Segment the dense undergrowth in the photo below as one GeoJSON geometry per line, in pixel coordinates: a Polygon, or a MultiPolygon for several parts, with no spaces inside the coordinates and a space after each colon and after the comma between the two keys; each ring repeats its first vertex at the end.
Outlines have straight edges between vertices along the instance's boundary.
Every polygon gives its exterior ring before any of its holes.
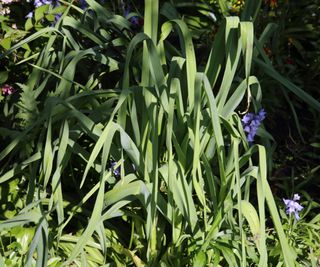
{"type": "MultiPolygon", "coordinates": [[[[1,60],[0,173],[0,266],[318,266],[320,257],[320,224],[318,187],[319,169],[319,96],[316,82],[312,82],[318,75],[318,16],[299,18],[295,13],[301,6],[279,1],[161,1],[100,1],[88,0],[75,2],[63,1],[24,3],[17,1],[11,3],[1,2],[4,8],[11,8],[11,13],[1,16],[1,60]]],[[[317,5],[307,1],[302,7],[311,12],[317,12],[317,5]]]]}

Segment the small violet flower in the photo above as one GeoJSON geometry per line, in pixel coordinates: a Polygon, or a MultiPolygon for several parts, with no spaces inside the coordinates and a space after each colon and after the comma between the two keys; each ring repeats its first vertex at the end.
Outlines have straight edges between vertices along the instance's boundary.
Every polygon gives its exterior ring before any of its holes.
{"type": "Polygon", "coordinates": [[[1,90],[3,95],[10,95],[12,94],[17,90],[15,89],[11,86],[7,84],[5,84],[2,88],[1,90]]]}
{"type": "Polygon", "coordinates": [[[119,177],[120,175],[120,167],[114,168],[117,163],[117,162],[114,161],[110,163],[111,167],[109,170],[112,170],[112,174],[113,173],[115,177],[119,177]]]}
{"type": "Polygon", "coordinates": [[[86,0],[79,0],[80,8],[84,10],[85,9],[87,8],[88,4],[87,4],[86,0]]]}
{"type": "Polygon", "coordinates": [[[125,5],[122,1],[123,16],[126,18],[128,18],[129,22],[133,24],[132,25],[137,27],[138,26],[142,26],[144,23],[143,19],[142,19],[137,16],[132,16],[130,15],[131,11],[130,7],[128,4],[126,9],[126,3],[125,5]]]}
{"type": "Polygon", "coordinates": [[[54,2],[56,1],[48,0],[35,0],[34,2],[34,6],[37,7],[39,7],[45,5],[53,5],[53,1],[54,2]]]}
{"type": "MultiPolygon", "coordinates": [[[[138,23],[138,18],[135,16],[131,16],[133,17],[130,17],[129,21],[134,24],[138,23]]],[[[126,18],[129,16],[130,12],[130,10],[128,9],[126,11],[125,9],[123,16],[124,14],[125,19],[126,18]]]]}
{"type": "Polygon", "coordinates": [[[286,206],[286,214],[291,215],[289,214],[294,213],[296,220],[300,220],[300,218],[298,212],[302,210],[304,208],[296,201],[300,200],[300,196],[298,194],[294,194],[294,196],[292,200],[290,199],[283,199],[284,202],[286,206]]]}
{"type": "Polygon", "coordinates": [[[247,113],[242,119],[242,123],[244,130],[247,134],[247,139],[250,143],[254,141],[254,137],[256,134],[259,127],[261,123],[265,118],[266,117],[266,113],[264,109],[261,109],[258,113],[258,114],[251,113],[247,113]]]}

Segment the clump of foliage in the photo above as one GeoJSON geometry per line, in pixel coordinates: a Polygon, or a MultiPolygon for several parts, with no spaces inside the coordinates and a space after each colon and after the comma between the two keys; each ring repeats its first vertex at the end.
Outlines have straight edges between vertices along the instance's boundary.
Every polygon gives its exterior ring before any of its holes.
{"type": "MultiPolygon", "coordinates": [[[[40,49],[19,62],[23,65],[27,63],[29,72],[25,80],[15,84],[17,91],[6,95],[1,105],[10,123],[0,129],[1,146],[0,193],[4,203],[0,210],[1,221],[0,226],[1,238],[0,265],[18,266],[205,266],[209,264],[220,266],[274,265],[317,264],[319,216],[308,219],[308,213],[319,206],[315,203],[305,201],[307,194],[301,196],[301,209],[296,196],[279,201],[273,193],[268,178],[271,150],[274,140],[261,123],[266,114],[262,109],[264,91],[255,73],[263,72],[315,109],[319,109],[320,105],[317,100],[282,76],[273,66],[263,49],[264,37],[256,38],[252,20],[260,6],[249,0],[242,8],[242,20],[237,16],[228,16],[220,22],[209,53],[198,60],[194,43],[202,39],[189,28],[191,20],[184,21],[172,4],[164,3],[161,10],[158,0],[146,0],[144,5],[143,28],[140,14],[126,10],[127,6],[116,7],[88,0],[85,7],[62,1],[61,17],[52,25],[34,27],[34,32],[7,49],[0,55],[0,60],[8,60],[17,51],[40,42],[40,49]],[[167,14],[164,7],[170,7],[172,12],[167,14]],[[311,244],[309,236],[315,236],[315,241],[311,244]]],[[[219,1],[221,9],[224,1],[219,1]]]]}

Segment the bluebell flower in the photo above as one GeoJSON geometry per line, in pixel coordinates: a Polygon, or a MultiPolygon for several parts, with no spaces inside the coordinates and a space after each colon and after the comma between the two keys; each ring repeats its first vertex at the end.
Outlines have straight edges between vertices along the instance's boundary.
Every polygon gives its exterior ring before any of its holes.
{"type": "Polygon", "coordinates": [[[43,5],[53,5],[56,3],[52,3],[57,1],[49,0],[35,0],[34,2],[34,6],[37,7],[39,7],[43,5]]]}
{"type": "Polygon", "coordinates": [[[86,9],[88,5],[86,1],[87,0],[79,0],[80,8],[82,9],[86,9]]]}
{"type": "MultiPolygon", "coordinates": [[[[129,22],[136,26],[140,25],[140,23],[141,25],[140,20],[138,16],[132,16],[128,19],[129,21],[129,22]]],[[[124,13],[124,17],[128,18],[127,17],[129,16],[130,12],[129,8],[128,10],[125,10],[124,13]]]]}
{"type": "Polygon", "coordinates": [[[143,24],[143,20],[141,19],[137,16],[130,16],[130,18],[129,16],[131,12],[130,4],[129,6],[128,4],[126,8],[126,4],[125,4],[122,2],[123,15],[126,19],[127,18],[129,17],[129,22],[133,24],[135,26],[142,26],[143,24]]]}
{"type": "Polygon", "coordinates": [[[133,24],[137,26],[139,26],[141,23],[141,21],[138,16],[134,16],[130,18],[129,21],[133,24]]]}
{"type": "Polygon", "coordinates": [[[261,121],[265,119],[266,115],[266,113],[264,109],[261,109],[258,113],[257,117],[259,121],[260,120],[261,121]]]}
{"type": "Polygon", "coordinates": [[[53,25],[54,25],[59,21],[62,16],[62,14],[60,13],[58,14],[56,14],[55,17],[53,25]]]}
{"type": "Polygon", "coordinates": [[[26,18],[32,18],[33,16],[33,12],[32,11],[28,13],[25,17],[26,18]]]}
{"type": "Polygon", "coordinates": [[[248,142],[252,143],[254,141],[254,137],[256,134],[259,127],[261,123],[265,118],[266,117],[266,113],[264,109],[261,109],[258,113],[258,114],[251,113],[247,113],[242,119],[242,123],[244,131],[247,133],[247,138],[248,142]]]}
{"type": "Polygon", "coordinates": [[[302,210],[304,208],[296,201],[300,200],[300,196],[298,194],[294,194],[294,195],[293,199],[283,199],[284,202],[286,206],[286,214],[290,215],[291,214],[293,213],[296,219],[296,220],[300,220],[300,218],[298,212],[302,210]]]}
{"type": "Polygon", "coordinates": [[[115,177],[119,177],[120,175],[120,167],[114,168],[117,163],[118,162],[112,161],[110,164],[111,166],[109,170],[113,172],[111,173],[113,173],[115,177]]]}

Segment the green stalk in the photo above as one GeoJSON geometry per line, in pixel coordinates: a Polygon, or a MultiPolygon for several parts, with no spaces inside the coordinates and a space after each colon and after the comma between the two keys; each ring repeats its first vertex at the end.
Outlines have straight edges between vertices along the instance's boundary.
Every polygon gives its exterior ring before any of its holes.
{"type": "Polygon", "coordinates": [[[241,245],[242,257],[241,266],[244,267],[246,266],[246,260],[245,239],[245,233],[243,227],[243,218],[241,204],[242,199],[241,192],[240,176],[239,159],[239,139],[235,138],[232,138],[232,142],[234,147],[234,164],[236,180],[237,195],[238,207],[239,219],[238,217],[239,223],[241,241],[241,245]]]}
{"type": "MultiPolygon", "coordinates": [[[[147,113],[148,118],[144,118],[148,121],[150,121],[149,125],[150,129],[149,128],[150,139],[147,143],[146,159],[149,156],[152,166],[152,170],[150,175],[150,179],[152,184],[152,193],[151,202],[148,208],[147,227],[148,246],[147,253],[148,262],[151,267],[157,256],[157,212],[158,192],[158,119],[158,110],[156,104],[157,100],[153,94],[147,90],[144,90],[144,95],[146,103],[147,113]]],[[[158,14],[159,4],[158,0],[146,0],[145,3],[144,26],[144,33],[149,36],[155,46],[156,46],[157,42],[158,18],[158,14]]],[[[143,51],[142,74],[141,80],[143,88],[144,87],[153,85],[151,76],[150,63],[150,53],[149,55],[147,44],[144,43],[143,51]]]]}

